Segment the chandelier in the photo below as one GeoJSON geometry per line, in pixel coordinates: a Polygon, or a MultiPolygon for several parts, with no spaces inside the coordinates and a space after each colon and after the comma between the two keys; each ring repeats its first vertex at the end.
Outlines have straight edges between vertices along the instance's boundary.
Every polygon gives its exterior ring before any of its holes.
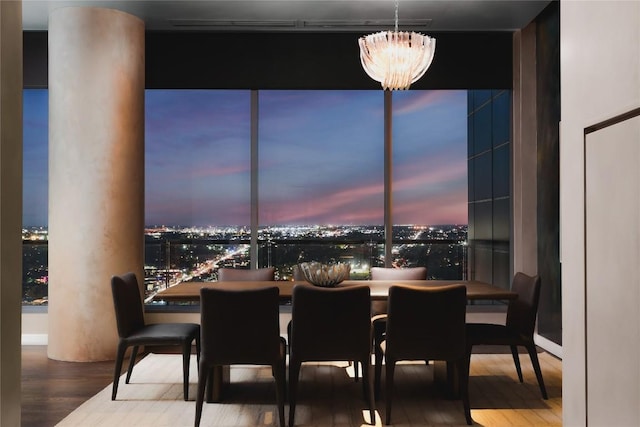
{"type": "Polygon", "coordinates": [[[381,83],[383,90],[406,90],[413,83],[423,76],[432,62],[435,50],[435,39],[417,32],[398,32],[398,0],[395,1],[395,31],[382,31],[359,38],[360,57],[363,68],[371,78],[381,83]]]}

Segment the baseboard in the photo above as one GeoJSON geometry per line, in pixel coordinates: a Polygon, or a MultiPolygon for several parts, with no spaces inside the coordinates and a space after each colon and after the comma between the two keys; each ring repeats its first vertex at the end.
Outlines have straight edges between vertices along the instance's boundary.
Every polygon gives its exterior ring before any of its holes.
{"type": "Polygon", "coordinates": [[[540,335],[536,334],[534,336],[534,341],[536,345],[540,347],[549,353],[561,359],[563,358],[562,346],[561,346],[554,342],[540,335]]]}
{"type": "Polygon", "coordinates": [[[21,345],[48,345],[48,334],[22,334],[21,339],[21,345]]]}

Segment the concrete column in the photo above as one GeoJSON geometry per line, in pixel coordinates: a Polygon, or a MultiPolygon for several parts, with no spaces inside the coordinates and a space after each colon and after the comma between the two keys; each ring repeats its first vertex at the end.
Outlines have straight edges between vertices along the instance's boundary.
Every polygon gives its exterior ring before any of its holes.
{"type": "Polygon", "coordinates": [[[143,282],[144,219],[144,23],[136,17],[111,9],[80,7],[54,9],[49,19],[49,313],[48,356],[53,359],[69,361],[95,361],[113,359],[116,355],[117,335],[110,283],[111,275],[134,271],[143,282]]]}
{"type": "Polygon", "coordinates": [[[22,1],[0,1],[0,198],[0,388],[0,426],[20,426],[21,336],[22,245],[21,240],[22,212],[22,93],[23,80],[22,75],[22,1]]]}

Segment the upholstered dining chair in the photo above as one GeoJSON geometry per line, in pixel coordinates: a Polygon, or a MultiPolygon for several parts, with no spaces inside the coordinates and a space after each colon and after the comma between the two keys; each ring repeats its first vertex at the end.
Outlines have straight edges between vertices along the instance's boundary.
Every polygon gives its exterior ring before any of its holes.
{"type": "Polygon", "coordinates": [[[117,349],[112,390],[112,400],[116,399],[120,374],[126,350],[132,346],[131,356],[125,382],[129,384],[139,346],[164,346],[175,345],[182,347],[183,363],[183,383],[184,401],[188,400],[189,376],[189,364],[192,344],[195,340],[197,358],[200,353],[200,325],[193,323],[168,323],[146,324],[144,318],[143,305],[136,275],[131,272],[120,275],[112,276],[111,283],[119,341],[117,349]]]}
{"type": "Polygon", "coordinates": [[[514,277],[512,284],[512,290],[518,294],[517,298],[509,302],[505,325],[480,323],[467,323],[467,352],[470,359],[473,345],[506,345],[510,346],[519,381],[523,382],[522,372],[517,347],[522,345],[528,351],[543,399],[548,399],[533,337],[539,301],[541,281],[539,276],[530,276],[518,271],[514,277]]]}
{"type": "Polygon", "coordinates": [[[264,267],[266,268],[250,269],[222,268],[218,268],[218,281],[271,281],[275,280],[275,267],[264,267]]]}
{"type": "Polygon", "coordinates": [[[375,424],[375,410],[371,378],[371,333],[370,310],[370,290],[368,286],[361,285],[338,288],[328,288],[318,287],[308,284],[299,284],[294,286],[292,294],[292,319],[290,323],[289,344],[289,426],[293,427],[296,406],[299,375],[302,363],[314,361],[350,361],[361,362],[363,369],[363,392],[370,409],[371,424],[375,424]]]}
{"type": "Polygon", "coordinates": [[[246,290],[228,290],[213,288],[201,288],[201,332],[202,350],[199,365],[199,375],[196,402],[195,427],[200,425],[204,395],[207,384],[213,387],[213,368],[231,364],[270,365],[276,382],[276,397],[280,426],[284,427],[284,405],[286,389],[286,340],[280,336],[279,323],[279,291],[276,286],[258,289],[246,290]]]}
{"type": "Polygon", "coordinates": [[[465,321],[467,300],[465,285],[453,285],[434,288],[421,288],[404,285],[390,287],[388,299],[388,313],[385,339],[376,350],[375,367],[375,395],[379,396],[380,380],[383,354],[385,359],[385,393],[386,409],[385,424],[389,424],[391,420],[392,396],[396,363],[403,360],[442,360],[457,370],[459,382],[458,386],[464,409],[467,424],[472,424],[468,394],[468,360],[466,356],[466,341],[465,321]]]}
{"type": "Polygon", "coordinates": [[[298,264],[294,264],[292,268],[292,276],[294,281],[306,281],[304,274],[298,264]]]}
{"type": "MultiPolygon", "coordinates": [[[[396,268],[372,267],[370,271],[371,275],[371,280],[426,280],[427,276],[427,271],[426,267],[421,266],[419,267],[396,268]]],[[[372,321],[374,345],[374,349],[378,347],[383,340],[386,328],[387,301],[381,300],[372,301],[372,321]]]]}

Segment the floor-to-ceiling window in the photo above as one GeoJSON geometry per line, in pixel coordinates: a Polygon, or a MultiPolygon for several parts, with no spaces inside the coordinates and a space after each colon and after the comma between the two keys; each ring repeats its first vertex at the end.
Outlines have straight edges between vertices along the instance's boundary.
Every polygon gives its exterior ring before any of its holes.
{"type": "Polygon", "coordinates": [[[511,92],[506,90],[469,90],[468,103],[468,130],[469,134],[468,153],[469,185],[469,272],[472,278],[492,283],[509,289],[512,275],[510,254],[511,232],[511,187],[510,183],[511,171],[511,92]]]}
{"type": "Polygon", "coordinates": [[[23,100],[23,225],[22,233],[23,242],[23,304],[38,305],[46,304],[48,300],[48,187],[48,91],[44,89],[30,89],[24,91],[23,100]]]}
{"type": "Polygon", "coordinates": [[[145,278],[147,295],[152,295],[158,289],[189,280],[215,280],[218,266],[248,267],[249,249],[246,241],[250,228],[250,91],[212,90],[148,90],[145,94],[145,278]]]}
{"type": "Polygon", "coordinates": [[[466,118],[467,114],[467,90],[403,91],[393,94],[392,182],[391,180],[393,235],[393,259],[391,264],[396,267],[426,266],[428,277],[440,279],[458,279],[466,277],[467,200],[467,166],[466,162],[467,142],[466,118]]]}
{"type": "Polygon", "coordinates": [[[280,278],[290,277],[293,265],[303,261],[344,262],[351,264],[352,277],[367,278],[372,260],[378,257],[378,244],[383,235],[384,198],[383,165],[384,157],[383,108],[383,93],[379,91],[260,91],[258,127],[259,166],[258,171],[259,189],[258,193],[259,227],[261,240],[260,265],[275,265],[280,278]]]}
{"type": "MultiPolygon", "coordinates": [[[[145,166],[145,285],[148,298],[159,289],[187,280],[216,280],[218,267],[276,266],[278,280],[291,279],[291,267],[300,261],[347,262],[352,265],[352,278],[366,279],[372,265],[410,266],[426,265],[430,279],[467,278],[467,203],[475,205],[483,184],[475,185],[476,177],[491,176],[491,188],[506,189],[506,195],[499,194],[496,203],[508,203],[508,160],[482,165],[481,141],[502,140],[500,136],[510,128],[509,91],[493,92],[504,98],[484,120],[481,112],[468,123],[467,90],[404,91],[391,93],[392,133],[385,142],[385,94],[378,90],[193,90],[174,89],[146,91],[145,166]],[[389,187],[385,188],[385,154],[393,161],[389,187]],[[392,233],[391,259],[385,259],[385,233],[392,233]],[[257,233],[256,259],[251,260],[251,232],[257,233]],[[391,214],[392,226],[385,231],[385,210],[391,214]],[[389,210],[385,207],[385,191],[391,194],[389,210]],[[494,166],[505,163],[507,169],[492,172],[494,166]],[[467,164],[467,145],[474,154],[467,164]],[[257,209],[257,219],[252,223],[252,209],[257,209]],[[257,182],[256,194],[252,194],[252,182],[257,182]]],[[[47,90],[25,90],[25,257],[24,304],[46,303],[47,133],[47,90]]],[[[492,144],[492,158],[509,154],[502,142],[492,144]]]]}

